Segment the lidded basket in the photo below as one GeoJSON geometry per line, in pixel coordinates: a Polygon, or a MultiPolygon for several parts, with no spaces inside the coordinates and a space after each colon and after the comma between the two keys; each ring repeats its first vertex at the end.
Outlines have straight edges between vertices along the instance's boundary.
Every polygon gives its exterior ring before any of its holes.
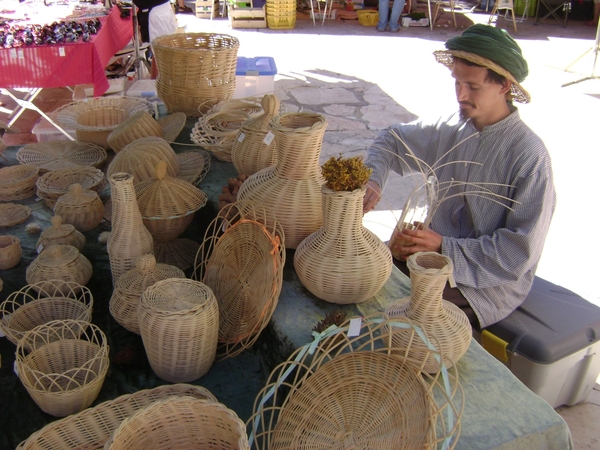
{"type": "Polygon", "coordinates": [[[55,215],[50,220],[51,226],[43,230],[36,244],[36,249],[38,253],[51,246],[61,244],[71,245],[81,251],[82,251],[86,243],[86,239],[84,235],[75,229],[75,227],[71,224],[63,223],[61,216],[55,215]]]}
{"type": "Polygon", "coordinates": [[[9,201],[25,199],[34,195],[36,190],[36,182],[38,178],[39,168],[33,165],[17,165],[0,168],[0,201],[9,201]]]}
{"type": "Polygon", "coordinates": [[[88,259],[80,253],[78,249],[70,245],[60,244],[51,246],[41,252],[26,269],[26,279],[27,283],[36,285],[36,289],[51,289],[50,284],[54,285],[54,282],[46,284],[43,283],[38,285],[39,282],[54,280],[63,280],[65,283],[64,287],[56,286],[61,289],[67,288],[69,282],[75,282],[85,286],[91,277],[93,271],[92,266],[88,259]]]}
{"type": "Polygon", "coordinates": [[[36,183],[38,196],[45,200],[45,204],[50,208],[53,208],[58,198],[63,195],[69,192],[70,186],[74,184],[80,184],[83,189],[91,190],[99,192],[106,186],[106,181],[104,173],[99,169],[92,167],[76,167],[78,168],[59,169],[46,173],[39,178],[36,183]]]}
{"type": "Polygon", "coordinates": [[[22,256],[22,250],[19,237],[11,235],[2,235],[0,238],[0,270],[4,270],[12,268],[20,263],[22,256]]]}
{"type": "Polygon", "coordinates": [[[55,214],[61,217],[64,223],[73,225],[78,231],[83,232],[88,231],[98,226],[102,220],[104,215],[104,205],[97,192],[90,190],[85,190],[78,184],[74,184],[69,187],[69,192],[58,199],[54,207],[55,214]]]}

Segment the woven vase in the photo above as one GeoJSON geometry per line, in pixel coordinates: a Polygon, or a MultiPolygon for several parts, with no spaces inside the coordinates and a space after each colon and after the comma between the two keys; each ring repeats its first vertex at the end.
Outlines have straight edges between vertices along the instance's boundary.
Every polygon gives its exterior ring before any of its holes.
{"type": "Polygon", "coordinates": [[[322,186],[323,226],[300,243],[294,255],[294,266],[300,280],[307,289],[316,296],[331,303],[344,304],[364,302],[378,292],[390,276],[393,264],[391,254],[387,246],[372,232],[362,225],[364,188],[351,191],[334,191],[322,186]]]}
{"type": "MultiPolygon", "coordinates": [[[[452,367],[466,352],[470,344],[472,336],[472,330],[469,320],[462,310],[452,303],[443,299],[442,294],[445,286],[453,271],[453,265],[450,258],[435,252],[419,252],[410,256],[407,261],[407,265],[410,271],[411,287],[411,295],[409,300],[405,299],[394,303],[386,311],[386,316],[391,317],[404,316],[419,324],[429,336],[433,336],[438,340],[443,360],[447,367],[452,367]]],[[[440,364],[427,350],[425,343],[412,344],[411,350],[413,357],[417,360],[424,360],[423,355],[428,355],[423,369],[430,374],[440,371],[440,364]]]]}
{"type": "Polygon", "coordinates": [[[0,238],[0,270],[4,270],[9,269],[18,265],[22,257],[22,250],[19,237],[11,235],[2,235],[0,238]]]}
{"type": "Polygon", "coordinates": [[[36,285],[36,289],[46,290],[56,286],[56,289],[68,289],[70,282],[75,282],[85,286],[90,279],[93,271],[90,261],[80,253],[78,249],[69,245],[53,245],[40,253],[26,269],[26,279],[27,283],[36,285]],[[62,280],[65,282],[63,286],[57,284],[52,280],[62,280]],[[43,281],[48,281],[49,283],[37,285],[43,281]]]}
{"type": "Polygon", "coordinates": [[[80,251],[82,251],[86,243],[86,239],[84,235],[75,229],[73,225],[63,223],[61,216],[55,215],[50,220],[51,226],[43,230],[36,244],[36,249],[38,254],[46,248],[52,245],[57,245],[61,244],[72,245],[80,251]]]}
{"type": "Polygon", "coordinates": [[[107,248],[109,256],[113,285],[114,286],[121,275],[135,267],[135,261],[141,256],[147,254],[153,254],[153,241],[152,236],[143,223],[136,199],[133,174],[125,173],[117,173],[110,176],[109,181],[111,187],[112,209],[112,230],[107,243],[107,248]]]}
{"type": "Polygon", "coordinates": [[[104,205],[97,192],[90,190],[83,190],[80,184],[74,184],[69,187],[69,192],[58,198],[54,207],[54,211],[56,215],[60,216],[64,223],[73,225],[79,232],[85,232],[96,228],[102,220],[104,215],[104,205]]]}
{"type": "Polygon", "coordinates": [[[280,104],[279,99],[274,95],[268,94],[263,97],[262,102],[264,113],[258,117],[249,120],[243,123],[237,135],[232,147],[231,157],[234,165],[239,174],[243,174],[249,176],[263,169],[275,164],[277,155],[274,150],[275,144],[270,127],[270,123],[274,116],[278,113],[280,104]]]}
{"type": "Polygon", "coordinates": [[[324,134],[328,123],[323,115],[309,113],[287,113],[276,116],[270,123],[276,139],[277,163],[250,176],[242,185],[238,193],[238,200],[248,200],[263,204],[267,208],[271,210],[284,229],[286,248],[295,249],[303,239],[320,228],[322,224],[321,187],[325,182],[320,169],[319,160],[324,134]]]}

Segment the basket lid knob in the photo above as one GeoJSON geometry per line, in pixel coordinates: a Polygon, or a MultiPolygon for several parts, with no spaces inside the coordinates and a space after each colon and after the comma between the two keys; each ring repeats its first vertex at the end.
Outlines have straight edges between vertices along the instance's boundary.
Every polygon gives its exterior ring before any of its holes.
{"type": "Polygon", "coordinates": [[[74,183],[76,184],[72,184],[69,188],[69,193],[74,197],[79,197],[82,193],[82,186],[78,183],[74,183]]]}
{"type": "Polygon", "coordinates": [[[62,217],[58,215],[54,215],[50,220],[51,224],[53,228],[61,228],[63,223],[62,217]]]}
{"type": "Polygon", "coordinates": [[[156,171],[156,177],[158,180],[162,180],[166,177],[167,171],[167,166],[165,161],[164,160],[160,160],[157,164],[156,171]]]}
{"type": "Polygon", "coordinates": [[[136,268],[141,272],[145,274],[150,273],[154,271],[156,267],[156,260],[154,255],[150,254],[146,254],[139,257],[136,262],[136,268]]]}

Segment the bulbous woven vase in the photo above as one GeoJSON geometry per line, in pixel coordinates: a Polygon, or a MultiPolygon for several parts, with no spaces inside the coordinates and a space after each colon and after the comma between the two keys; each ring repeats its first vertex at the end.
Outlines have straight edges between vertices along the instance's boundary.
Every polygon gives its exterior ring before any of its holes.
{"type": "Polygon", "coordinates": [[[262,204],[273,213],[284,229],[287,248],[295,249],[302,240],[322,226],[321,187],[325,182],[319,166],[319,160],[324,133],[327,127],[327,122],[323,115],[308,113],[286,113],[276,116],[271,122],[271,127],[275,135],[277,159],[276,165],[264,169],[249,177],[242,185],[238,193],[238,200],[247,200],[262,204]]]}
{"type": "Polygon", "coordinates": [[[314,295],[331,303],[344,304],[357,303],[367,300],[378,292],[390,276],[393,264],[391,254],[387,246],[372,232],[362,225],[363,210],[362,205],[365,188],[352,191],[336,191],[322,187],[322,199],[323,226],[300,243],[294,255],[294,266],[301,282],[314,295]]]}
{"type": "MultiPolygon", "coordinates": [[[[453,265],[450,258],[435,252],[419,252],[410,256],[407,261],[407,265],[410,271],[411,287],[411,293],[410,300],[403,299],[391,305],[386,311],[386,315],[390,317],[402,316],[407,317],[421,326],[429,336],[435,336],[438,341],[443,360],[447,367],[453,366],[465,353],[469,347],[472,336],[472,330],[467,316],[454,304],[442,298],[443,289],[453,271],[453,265]]],[[[440,371],[440,363],[428,352],[424,343],[413,343],[411,350],[414,358],[420,360],[427,358],[424,367],[424,372],[433,373],[440,371]]]]}

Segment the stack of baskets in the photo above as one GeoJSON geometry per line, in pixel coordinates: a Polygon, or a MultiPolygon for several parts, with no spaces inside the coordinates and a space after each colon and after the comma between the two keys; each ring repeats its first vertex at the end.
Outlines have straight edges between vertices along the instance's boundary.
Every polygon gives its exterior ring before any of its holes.
{"type": "Polygon", "coordinates": [[[73,168],[57,169],[46,173],[36,180],[37,196],[44,200],[47,207],[53,209],[58,198],[68,193],[71,185],[78,184],[84,189],[99,192],[106,186],[106,179],[103,171],[93,167],[81,166],[83,167],[73,168]]]}
{"type": "Polygon", "coordinates": [[[6,167],[0,169],[0,201],[9,201],[25,199],[34,195],[36,188],[36,182],[38,178],[39,167],[32,165],[19,165],[6,167]]]}
{"type": "Polygon", "coordinates": [[[266,0],[267,27],[271,29],[292,29],[295,27],[296,19],[296,0],[266,0]]]}

